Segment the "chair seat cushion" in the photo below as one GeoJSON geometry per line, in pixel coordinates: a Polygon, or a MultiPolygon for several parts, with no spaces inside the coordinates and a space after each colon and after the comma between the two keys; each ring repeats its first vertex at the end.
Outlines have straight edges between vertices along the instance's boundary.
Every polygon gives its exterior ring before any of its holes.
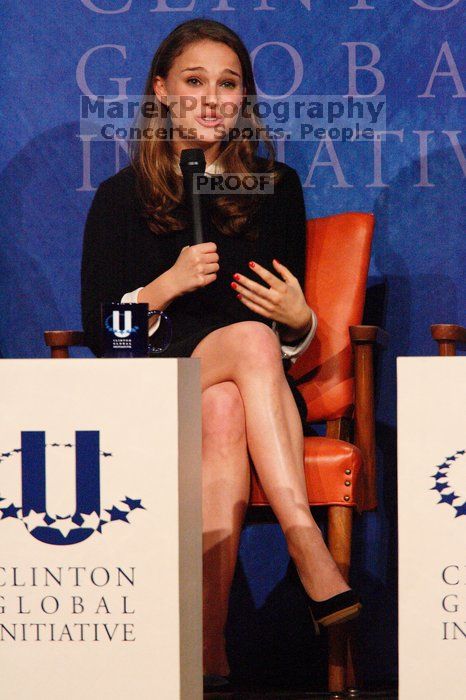
{"type": "MultiPolygon", "coordinates": [[[[359,502],[360,484],[359,480],[361,472],[362,458],[360,450],[350,443],[337,439],[322,437],[304,437],[304,467],[309,505],[337,505],[352,506],[360,510],[362,506],[359,502]]],[[[250,506],[269,505],[254,467],[251,471],[251,489],[250,506]]]]}

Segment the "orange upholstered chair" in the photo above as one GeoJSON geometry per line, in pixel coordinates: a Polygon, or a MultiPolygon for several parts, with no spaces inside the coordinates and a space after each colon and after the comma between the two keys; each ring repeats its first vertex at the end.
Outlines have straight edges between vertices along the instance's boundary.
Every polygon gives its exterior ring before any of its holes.
{"type": "MultiPolygon", "coordinates": [[[[376,343],[385,344],[387,335],[376,326],[360,326],[362,321],[374,223],[372,214],[345,213],[308,221],[305,297],[318,319],[317,334],[310,346],[288,372],[299,382],[298,387],[307,403],[309,423],[326,423],[325,437],[304,437],[304,464],[309,504],[313,506],[328,506],[328,545],[344,576],[349,574],[353,509],[360,511],[374,509],[377,505],[375,462],[375,430],[373,380],[373,348],[376,343]]],[[[348,624],[329,629],[329,691],[341,691],[355,684],[349,651],[348,624]]],[[[259,509],[267,505],[267,500],[253,468],[249,521],[254,521],[254,516],[263,520],[259,509]]]]}
{"type": "MultiPolygon", "coordinates": [[[[344,213],[308,221],[305,297],[318,316],[317,335],[307,350],[288,371],[297,380],[308,409],[308,423],[326,423],[326,437],[304,437],[304,465],[310,506],[328,506],[328,545],[344,576],[348,577],[350,562],[352,519],[354,507],[359,512],[376,508],[375,453],[375,433],[372,356],[376,342],[384,344],[386,334],[375,326],[361,326],[374,223],[373,215],[362,213],[344,213]]],[[[355,684],[350,657],[347,631],[350,625],[329,628],[329,691],[339,692],[355,684]]],[[[45,339],[54,358],[69,357],[68,346],[83,345],[83,333],[79,331],[45,331],[45,339]]],[[[252,474],[248,522],[274,518],[252,464],[252,474]]]]}

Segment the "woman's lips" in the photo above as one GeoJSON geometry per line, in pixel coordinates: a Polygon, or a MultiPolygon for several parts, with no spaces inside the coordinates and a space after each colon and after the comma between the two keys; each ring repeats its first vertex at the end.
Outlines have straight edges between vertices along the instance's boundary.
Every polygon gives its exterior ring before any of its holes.
{"type": "Polygon", "coordinates": [[[206,118],[196,117],[195,119],[200,125],[208,127],[214,127],[219,125],[223,123],[224,119],[222,117],[218,117],[210,119],[206,118]]]}

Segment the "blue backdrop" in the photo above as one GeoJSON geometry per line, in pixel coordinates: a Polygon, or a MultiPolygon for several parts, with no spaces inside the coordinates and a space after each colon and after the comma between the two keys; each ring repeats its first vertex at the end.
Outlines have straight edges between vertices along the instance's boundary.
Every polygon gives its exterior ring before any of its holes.
{"type": "MultiPolygon", "coordinates": [[[[432,322],[463,322],[464,274],[461,267],[463,183],[466,167],[461,129],[465,90],[460,28],[464,20],[462,0],[276,0],[81,0],[65,3],[3,0],[1,12],[4,133],[1,161],[2,220],[0,350],[3,357],[47,357],[42,335],[46,328],[80,328],[79,277],[83,225],[96,185],[126,164],[125,154],[110,143],[82,141],[79,136],[79,97],[85,89],[95,94],[141,94],[153,51],[172,28],[188,18],[207,17],[223,22],[239,33],[254,56],[258,88],[267,94],[386,94],[388,137],[377,154],[372,143],[334,143],[332,148],[313,143],[288,142],[278,155],[297,170],[304,186],[308,218],[352,210],[375,212],[377,224],[371,264],[370,320],[381,322],[391,335],[390,349],[379,358],[377,415],[380,509],[356,519],[353,577],[365,601],[358,652],[365,685],[389,683],[396,679],[396,433],[395,358],[399,355],[422,355],[436,352],[428,330],[432,322]]],[[[232,668],[246,676],[274,680],[317,680],[322,677],[321,643],[313,639],[306,612],[285,575],[288,557],[279,526],[248,526],[243,533],[240,559],[233,588],[228,629],[228,646],[232,668]]]]}

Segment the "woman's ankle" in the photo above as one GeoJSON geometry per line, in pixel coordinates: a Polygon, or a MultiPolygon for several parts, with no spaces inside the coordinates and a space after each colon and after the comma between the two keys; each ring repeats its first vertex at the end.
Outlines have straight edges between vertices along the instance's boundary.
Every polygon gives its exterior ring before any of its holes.
{"type": "Polygon", "coordinates": [[[331,567],[325,570],[321,569],[319,573],[314,575],[310,575],[298,566],[295,561],[297,574],[304,589],[311,598],[317,602],[326,600],[338,594],[350,589],[350,587],[337,567],[331,567]]]}
{"type": "Polygon", "coordinates": [[[328,549],[319,530],[318,532],[308,532],[308,537],[292,538],[287,539],[289,553],[294,562],[298,576],[304,588],[310,597],[317,601],[321,601],[343,592],[350,588],[328,549]]]}

